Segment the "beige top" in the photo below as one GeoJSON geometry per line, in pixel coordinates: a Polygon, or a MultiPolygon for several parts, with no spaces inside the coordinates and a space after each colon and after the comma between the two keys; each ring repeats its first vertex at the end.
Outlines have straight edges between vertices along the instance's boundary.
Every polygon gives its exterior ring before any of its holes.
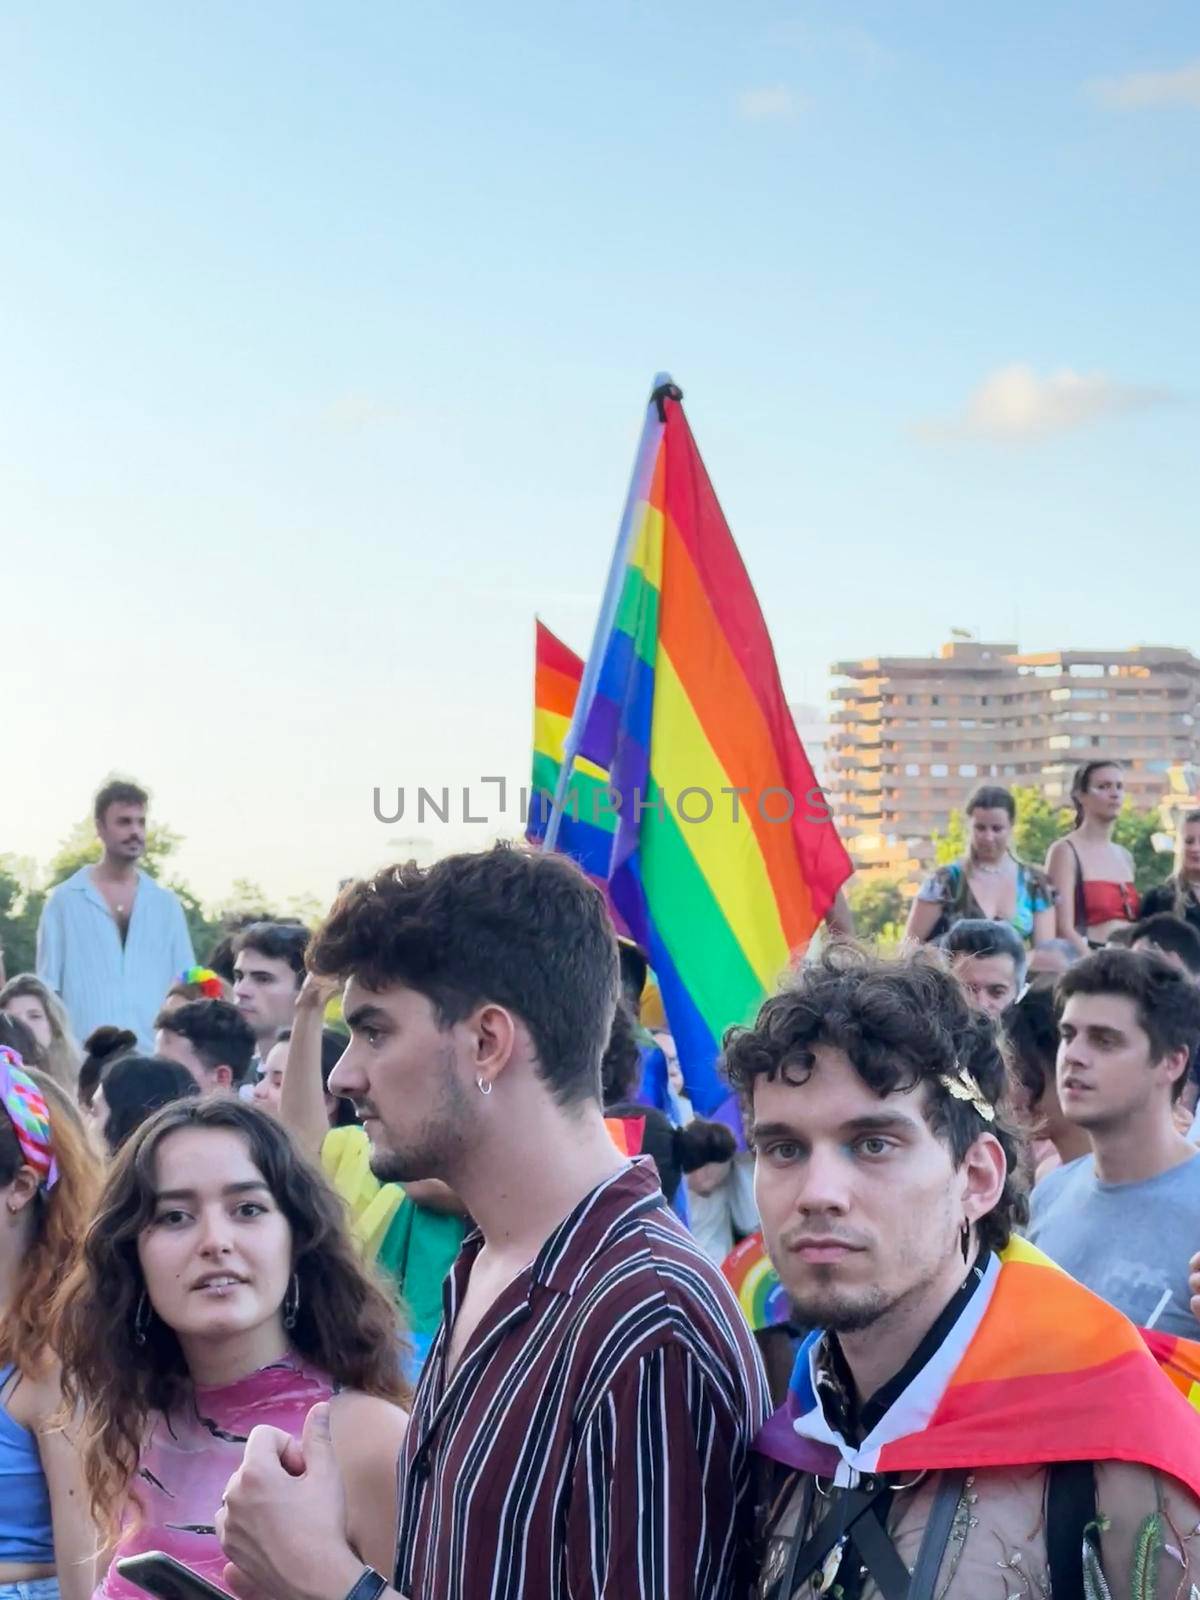
{"type": "MultiPolygon", "coordinates": [[[[1095,1582],[1086,1590],[1090,1600],[1200,1600],[1200,1501],[1181,1485],[1142,1466],[1104,1462],[1096,1467],[1100,1563],[1107,1589],[1095,1582]],[[1135,1581],[1138,1563],[1152,1543],[1156,1548],[1142,1582],[1135,1581]]],[[[1046,1468],[1036,1467],[980,1470],[966,1479],[934,1591],[935,1600],[1050,1600],[1045,1528],[1046,1468]]],[[[889,1519],[889,1533],[901,1559],[910,1570],[915,1565],[939,1476],[930,1473],[909,1489],[896,1492],[889,1519]]],[[[760,1600],[771,1594],[786,1567],[808,1479],[800,1477],[786,1509],[771,1531],[755,1595],[760,1600]]],[[[819,1570],[795,1592],[795,1600],[838,1597],[835,1571],[819,1570]]],[[[823,1519],[828,1503],[818,1494],[809,1530],[823,1519]]],[[[879,1600],[879,1589],[868,1575],[861,1600],[879,1600]]]]}

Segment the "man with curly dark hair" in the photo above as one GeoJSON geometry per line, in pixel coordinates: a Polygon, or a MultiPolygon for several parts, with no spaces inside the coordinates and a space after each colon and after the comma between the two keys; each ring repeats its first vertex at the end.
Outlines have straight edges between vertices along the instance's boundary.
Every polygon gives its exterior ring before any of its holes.
{"type": "Polygon", "coordinates": [[[1014,1235],[1028,1214],[1019,1147],[1004,1106],[1005,1066],[994,1025],[970,1005],[954,978],[927,956],[886,963],[842,945],[801,969],[787,989],[765,1002],[753,1027],[732,1030],[726,1041],[727,1073],[742,1097],[756,1153],[756,1192],[768,1247],[801,1322],[813,1328],[799,1355],[786,1404],[759,1436],[766,1473],[758,1586],[759,1600],[934,1600],[975,1600],[1016,1591],[1049,1597],[1183,1591],[1200,1575],[1200,1419],[1162,1369],[1136,1328],[1014,1235]],[[1159,1590],[1134,1588],[1138,1560],[1158,1579],[1159,1590]]]}

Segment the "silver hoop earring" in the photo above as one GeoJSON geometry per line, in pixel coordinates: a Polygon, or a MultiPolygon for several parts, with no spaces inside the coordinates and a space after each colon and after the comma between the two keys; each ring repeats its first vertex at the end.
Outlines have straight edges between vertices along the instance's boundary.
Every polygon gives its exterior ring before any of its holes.
{"type": "Polygon", "coordinates": [[[143,1290],[141,1294],[135,1314],[134,1331],[135,1343],[139,1346],[145,1346],[147,1335],[153,1312],[148,1300],[147,1292],[143,1290]]]}
{"type": "Polygon", "coordinates": [[[300,1305],[300,1288],[298,1276],[294,1272],[283,1305],[283,1327],[290,1332],[295,1326],[300,1305]]]}
{"type": "Polygon", "coordinates": [[[489,1096],[492,1093],[493,1085],[491,1081],[485,1080],[480,1073],[476,1079],[477,1087],[480,1093],[485,1096],[489,1096]]]}

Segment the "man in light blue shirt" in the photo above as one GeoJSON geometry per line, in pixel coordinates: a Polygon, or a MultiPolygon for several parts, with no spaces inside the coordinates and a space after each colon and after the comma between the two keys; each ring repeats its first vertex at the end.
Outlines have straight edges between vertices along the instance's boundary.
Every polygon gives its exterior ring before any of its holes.
{"type": "Polygon", "coordinates": [[[37,975],[62,997],[77,1037],[83,1040],[99,1025],[109,1024],[134,1030],[141,1051],[153,1052],[155,1019],[170,983],[196,959],[179,898],[135,865],[145,851],[147,794],[131,782],[111,782],[96,795],[94,816],[104,855],[97,864],[85,866],[51,891],[37,929],[37,975]]]}

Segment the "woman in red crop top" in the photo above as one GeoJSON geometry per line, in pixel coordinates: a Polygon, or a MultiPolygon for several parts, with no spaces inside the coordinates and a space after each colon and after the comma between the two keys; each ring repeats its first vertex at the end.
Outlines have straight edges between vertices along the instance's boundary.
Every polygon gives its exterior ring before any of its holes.
{"type": "Polygon", "coordinates": [[[1103,946],[1115,928],[1135,922],[1139,914],[1139,896],[1134,884],[1134,866],[1131,854],[1111,837],[1125,798],[1122,765],[1109,759],[1086,763],[1076,771],[1070,792],[1076,815],[1076,828],[1052,845],[1046,858],[1046,869],[1058,892],[1058,933],[1083,952],[1103,946]]]}

